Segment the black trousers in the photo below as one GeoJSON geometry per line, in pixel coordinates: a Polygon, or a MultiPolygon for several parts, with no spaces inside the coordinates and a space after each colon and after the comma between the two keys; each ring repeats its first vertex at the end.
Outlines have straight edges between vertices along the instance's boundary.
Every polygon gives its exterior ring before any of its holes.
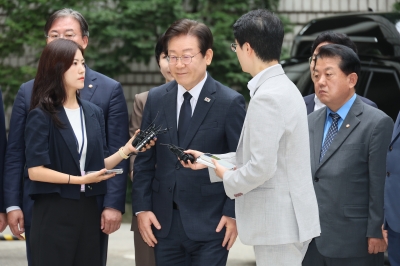
{"type": "Polygon", "coordinates": [[[33,266],[76,266],[101,265],[100,224],[100,216],[95,197],[86,197],[82,192],[80,199],[76,200],[62,198],[57,194],[42,195],[40,198],[36,199],[34,204],[30,236],[31,253],[33,266]]]}
{"type": "Polygon", "coordinates": [[[173,219],[170,231],[166,238],[157,238],[158,244],[155,245],[155,250],[156,265],[161,266],[225,266],[227,262],[228,252],[222,245],[223,238],[206,242],[196,241],[191,240],[187,237],[182,224],[179,210],[173,209],[173,219]]]}
{"type": "Polygon", "coordinates": [[[382,266],[384,263],[384,253],[382,252],[375,254],[370,254],[364,257],[344,258],[330,258],[326,257],[319,253],[318,249],[314,240],[312,240],[309,246],[302,264],[302,266],[382,266]]]}

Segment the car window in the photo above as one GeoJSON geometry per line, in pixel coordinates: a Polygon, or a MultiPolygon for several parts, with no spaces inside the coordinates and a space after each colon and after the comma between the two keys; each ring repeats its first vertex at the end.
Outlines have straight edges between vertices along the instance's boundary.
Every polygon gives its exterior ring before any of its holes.
{"type": "Polygon", "coordinates": [[[363,83],[365,83],[365,88],[363,91],[362,95],[367,98],[371,100],[377,104],[379,109],[384,112],[395,120],[399,112],[400,108],[400,84],[398,74],[393,70],[388,70],[384,71],[376,69],[371,70],[367,76],[365,71],[363,78],[363,83]]]}

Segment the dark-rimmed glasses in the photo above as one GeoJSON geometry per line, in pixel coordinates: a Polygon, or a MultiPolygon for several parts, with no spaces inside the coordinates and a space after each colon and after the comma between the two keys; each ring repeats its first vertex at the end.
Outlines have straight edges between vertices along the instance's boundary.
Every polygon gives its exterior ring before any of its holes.
{"type": "Polygon", "coordinates": [[[186,65],[191,63],[192,62],[192,58],[201,53],[201,51],[196,54],[192,56],[188,55],[184,55],[180,57],[174,56],[168,56],[166,57],[169,64],[177,64],[179,58],[181,61],[181,63],[186,65]]]}

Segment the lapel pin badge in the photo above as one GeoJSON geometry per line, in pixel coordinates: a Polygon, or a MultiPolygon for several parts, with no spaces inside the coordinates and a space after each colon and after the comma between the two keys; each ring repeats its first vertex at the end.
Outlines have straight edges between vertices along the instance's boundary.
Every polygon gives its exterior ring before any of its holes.
{"type": "Polygon", "coordinates": [[[350,124],[348,124],[347,123],[346,128],[349,128],[350,126],[350,124]]]}
{"type": "Polygon", "coordinates": [[[91,88],[94,86],[91,84],[89,84],[88,87],[91,88]]]}
{"type": "Polygon", "coordinates": [[[204,99],[205,102],[210,102],[210,98],[206,97],[204,99]]]}

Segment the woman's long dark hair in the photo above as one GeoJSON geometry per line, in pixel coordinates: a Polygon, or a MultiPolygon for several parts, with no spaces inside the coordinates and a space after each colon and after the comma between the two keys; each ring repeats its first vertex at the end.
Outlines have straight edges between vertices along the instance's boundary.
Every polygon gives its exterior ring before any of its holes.
{"type": "Polygon", "coordinates": [[[63,126],[57,115],[57,108],[65,102],[67,96],[64,84],[64,73],[71,67],[78,49],[82,52],[82,56],[84,52],[82,47],[73,41],[65,39],[58,39],[47,44],[42,53],[39,62],[36,76],[34,82],[30,106],[30,110],[39,107],[50,115],[54,123],[59,127],[63,126]]]}

